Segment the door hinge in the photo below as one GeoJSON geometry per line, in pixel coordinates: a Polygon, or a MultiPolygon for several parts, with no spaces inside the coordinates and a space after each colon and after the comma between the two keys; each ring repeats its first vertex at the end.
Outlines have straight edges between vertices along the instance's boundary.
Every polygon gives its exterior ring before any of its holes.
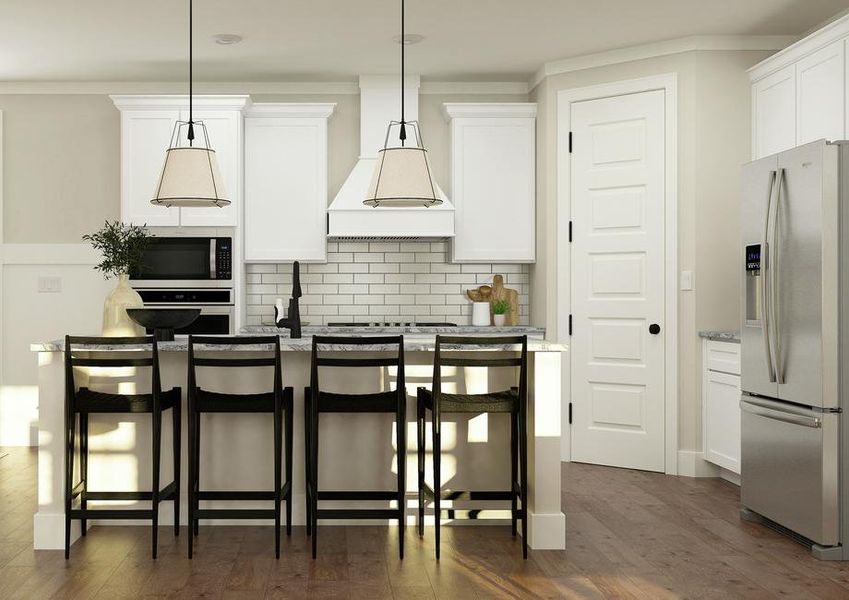
{"type": "Polygon", "coordinates": [[[568,335],[572,337],[573,329],[573,319],[572,314],[569,314],[568,319],[568,335]]]}
{"type": "Polygon", "coordinates": [[[573,133],[570,131],[568,134],[568,152],[571,153],[573,152],[573,133]]]}
{"type": "Polygon", "coordinates": [[[570,220],[568,224],[568,241],[571,243],[573,240],[573,222],[570,220]]]}
{"type": "Polygon", "coordinates": [[[571,402],[568,405],[568,424],[572,425],[573,421],[573,406],[571,402]]]}

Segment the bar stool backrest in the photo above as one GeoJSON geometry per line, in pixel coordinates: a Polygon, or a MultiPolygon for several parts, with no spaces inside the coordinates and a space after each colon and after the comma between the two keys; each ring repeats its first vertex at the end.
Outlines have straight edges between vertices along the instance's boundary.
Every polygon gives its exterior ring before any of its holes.
{"type": "Polygon", "coordinates": [[[246,367],[273,367],[274,373],[273,391],[277,394],[282,394],[282,368],[279,336],[274,335],[270,336],[243,336],[225,337],[188,335],[188,362],[189,366],[188,381],[189,390],[197,389],[197,367],[225,368],[246,367]],[[225,346],[229,349],[236,349],[240,346],[263,346],[266,350],[254,350],[258,353],[266,351],[267,356],[238,357],[229,353],[220,353],[215,357],[196,357],[196,351],[204,352],[203,348],[197,349],[197,345],[204,346],[225,346]]]}
{"type": "Polygon", "coordinates": [[[436,335],[433,382],[432,392],[436,401],[441,393],[441,366],[470,367],[519,367],[519,396],[523,403],[527,397],[527,336],[452,336],[436,335]],[[519,356],[491,358],[460,356],[457,351],[479,350],[483,351],[502,346],[519,346],[519,356]]]}
{"type": "Polygon", "coordinates": [[[86,337],[65,335],[65,359],[66,397],[72,403],[74,398],[76,387],[74,373],[74,367],[103,368],[152,367],[152,393],[154,405],[158,403],[161,392],[161,384],[157,342],[153,336],[123,337],[86,337]],[[99,351],[95,346],[111,346],[110,350],[122,350],[126,347],[127,351],[139,356],[105,357],[94,358],[87,356],[78,356],[79,351],[88,353],[99,351]]]}
{"type": "Polygon", "coordinates": [[[314,336],[312,343],[310,385],[311,393],[316,396],[319,392],[319,367],[388,367],[393,366],[397,368],[397,380],[396,387],[399,394],[406,398],[404,367],[404,356],[403,335],[397,336],[314,336]],[[384,353],[388,352],[387,346],[393,350],[397,347],[397,354],[390,356],[358,357],[355,353],[352,357],[325,356],[321,352],[333,352],[332,349],[321,350],[320,346],[332,346],[335,345],[349,345],[366,347],[371,346],[375,347],[375,353],[384,353]]]}

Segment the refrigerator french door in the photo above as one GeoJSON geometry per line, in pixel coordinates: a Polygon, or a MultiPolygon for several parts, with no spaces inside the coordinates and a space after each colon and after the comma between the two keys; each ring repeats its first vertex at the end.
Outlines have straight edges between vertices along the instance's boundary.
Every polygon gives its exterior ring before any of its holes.
{"type": "Polygon", "coordinates": [[[820,140],[744,166],[742,216],[743,265],[741,348],[742,425],[741,498],[743,506],[805,537],[824,548],[840,544],[840,432],[839,345],[840,341],[839,294],[841,255],[840,240],[843,197],[841,193],[842,144],[831,144],[820,140]]]}

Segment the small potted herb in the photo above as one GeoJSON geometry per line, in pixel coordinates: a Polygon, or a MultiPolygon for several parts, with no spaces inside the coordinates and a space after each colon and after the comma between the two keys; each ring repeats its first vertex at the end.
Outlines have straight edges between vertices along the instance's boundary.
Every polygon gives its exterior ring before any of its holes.
{"type": "Polygon", "coordinates": [[[493,302],[492,306],[493,314],[493,324],[497,327],[504,327],[507,313],[510,311],[510,303],[505,299],[500,299],[493,302]]]}
{"type": "Polygon", "coordinates": [[[107,220],[101,229],[91,234],[84,235],[82,239],[89,242],[93,248],[101,253],[102,261],[93,268],[102,272],[106,279],[118,278],[117,286],[105,298],[103,313],[103,335],[113,337],[143,335],[143,329],[129,318],[126,308],[142,308],[144,304],[142,298],[129,284],[129,274],[139,272],[143,253],[151,237],[145,226],[138,226],[117,221],[111,223],[107,220]]]}

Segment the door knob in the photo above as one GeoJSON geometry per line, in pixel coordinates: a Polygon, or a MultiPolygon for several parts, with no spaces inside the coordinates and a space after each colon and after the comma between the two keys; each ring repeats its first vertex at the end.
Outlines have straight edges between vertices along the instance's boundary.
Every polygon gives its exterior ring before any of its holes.
{"type": "Polygon", "coordinates": [[[659,324],[654,323],[649,326],[649,333],[653,335],[656,335],[660,333],[661,329],[659,324]]]}

